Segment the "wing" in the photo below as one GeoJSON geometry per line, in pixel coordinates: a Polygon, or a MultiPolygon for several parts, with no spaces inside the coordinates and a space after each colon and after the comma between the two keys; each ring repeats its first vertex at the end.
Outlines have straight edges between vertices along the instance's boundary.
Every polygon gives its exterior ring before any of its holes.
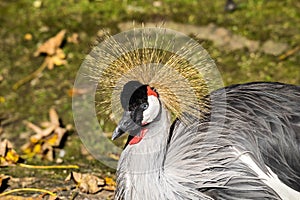
{"type": "Polygon", "coordinates": [[[192,188],[211,198],[224,199],[279,199],[278,195],[259,178],[256,172],[243,163],[233,151],[233,147],[242,152],[248,153],[257,165],[265,174],[269,173],[268,167],[277,174],[280,180],[290,187],[299,191],[300,187],[300,162],[299,144],[300,114],[300,88],[295,86],[276,83],[252,83],[232,86],[213,92],[209,98],[217,100],[212,102],[211,111],[204,120],[194,120],[193,124],[186,125],[179,120],[175,121],[171,129],[167,152],[164,165],[165,173],[177,181],[172,184],[180,183],[183,188],[192,188]]]}
{"type": "Polygon", "coordinates": [[[240,115],[245,115],[244,119],[250,124],[253,129],[258,130],[251,136],[256,138],[257,142],[262,158],[267,166],[278,175],[279,179],[289,186],[298,191],[300,191],[300,87],[292,85],[288,85],[279,83],[251,83],[253,84],[236,85],[226,89],[228,107],[232,110],[230,118],[237,116],[234,112],[240,115]]]}

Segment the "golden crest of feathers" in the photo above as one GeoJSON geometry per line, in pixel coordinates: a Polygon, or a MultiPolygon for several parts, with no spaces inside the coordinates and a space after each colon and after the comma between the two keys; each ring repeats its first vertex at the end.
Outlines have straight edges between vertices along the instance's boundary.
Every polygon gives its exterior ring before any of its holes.
{"type": "Polygon", "coordinates": [[[105,40],[96,47],[92,51],[87,59],[90,63],[91,69],[90,77],[95,77],[98,84],[96,101],[98,105],[99,112],[108,114],[112,111],[114,119],[118,120],[123,111],[120,102],[120,94],[125,84],[130,81],[135,80],[155,88],[163,105],[176,117],[181,117],[184,121],[186,114],[196,117],[201,117],[209,108],[209,102],[207,95],[213,90],[219,87],[220,83],[216,81],[219,75],[213,60],[209,56],[207,52],[194,40],[177,32],[168,29],[160,28],[141,28],[121,33],[112,37],[107,36],[105,40]]]}

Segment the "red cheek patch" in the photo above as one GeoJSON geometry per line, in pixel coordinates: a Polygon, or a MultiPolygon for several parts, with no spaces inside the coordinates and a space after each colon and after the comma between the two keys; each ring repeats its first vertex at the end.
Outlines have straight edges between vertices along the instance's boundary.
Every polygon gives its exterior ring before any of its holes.
{"type": "Polygon", "coordinates": [[[145,133],[146,133],[148,129],[142,129],[140,135],[141,136],[133,136],[135,137],[131,139],[129,143],[131,145],[137,144],[138,143],[142,140],[145,135],[145,133]]]}
{"type": "Polygon", "coordinates": [[[147,95],[149,96],[154,95],[152,96],[158,97],[158,94],[154,91],[152,90],[150,86],[147,86],[147,95]]]}

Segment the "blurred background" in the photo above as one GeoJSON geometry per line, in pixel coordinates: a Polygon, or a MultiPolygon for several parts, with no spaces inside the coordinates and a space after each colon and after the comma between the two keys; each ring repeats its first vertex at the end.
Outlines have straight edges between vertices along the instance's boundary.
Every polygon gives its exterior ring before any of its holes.
{"type": "MultiPolygon", "coordinates": [[[[97,173],[101,176],[113,177],[114,170],[107,168],[93,158],[87,153],[82,145],[74,127],[72,116],[72,96],[85,92],[73,89],[73,85],[77,71],[85,57],[103,36],[106,31],[113,35],[133,27],[133,20],[136,27],[140,27],[141,22],[147,25],[156,25],[173,29],[191,36],[201,44],[209,53],[214,60],[221,73],[225,85],[255,81],[274,81],[300,85],[300,2],[296,0],[238,0],[232,1],[220,0],[216,1],[206,0],[163,0],[157,1],[99,0],[0,0],[0,9],[0,132],[1,142],[8,138],[20,159],[11,165],[21,162],[33,164],[75,164],[81,167],[80,172],[97,173]],[[59,118],[59,127],[64,128],[63,140],[50,148],[55,154],[50,158],[42,149],[35,150],[37,143],[32,143],[32,135],[41,135],[31,122],[43,130],[49,128],[49,116],[52,124],[59,118]],[[50,108],[55,109],[56,114],[50,108]]],[[[61,171],[25,170],[21,168],[2,167],[1,173],[15,177],[25,177],[32,176],[44,179],[51,173],[53,184],[61,183],[69,171],[61,171]]],[[[50,133],[40,141],[40,148],[45,148],[44,144],[49,142],[50,133]]],[[[39,187],[46,187],[45,182],[41,181],[39,187]]],[[[49,181],[49,188],[55,188],[49,181]]]]}

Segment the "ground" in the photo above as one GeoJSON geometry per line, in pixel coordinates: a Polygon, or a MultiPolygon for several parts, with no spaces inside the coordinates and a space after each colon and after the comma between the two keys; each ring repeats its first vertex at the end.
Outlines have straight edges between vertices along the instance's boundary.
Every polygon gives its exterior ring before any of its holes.
{"type": "MultiPolygon", "coordinates": [[[[63,164],[79,165],[80,169],[76,169],[77,172],[95,174],[101,177],[114,177],[115,170],[106,167],[98,161],[90,158],[86,153],[82,153],[82,145],[73,124],[72,111],[72,98],[70,94],[77,71],[85,57],[91,49],[98,37],[103,36],[103,31],[109,31],[112,35],[124,30],[133,21],[138,23],[170,24],[171,28],[185,33],[198,40],[216,62],[222,76],[225,85],[254,81],[275,81],[300,85],[300,22],[300,2],[296,0],[281,1],[253,0],[236,0],[238,7],[234,12],[224,12],[225,1],[194,1],[184,0],[174,1],[170,0],[138,2],[132,1],[101,1],[85,0],[81,1],[73,0],[56,1],[48,0],[21,0],[17,1],[3,0],[0,4],[1,39],[0,44],[0,133],[1,141],[5,138],[10,140],[18,154],[22,154],[20,147],[27,142],[29,137],[35,133],[26,126],[25,120],[37,124],[48,120],[48,112],[51,107],[55,108],[63,125],[70,124],[74,127],[68,131],[66,140],[61,148],[66,152],[63,158],[63,164]],[[40,45],[63,29],[67,30],[62,46],[68,63],[50,70],[46,69],[36,78],[22,85],[17,89],[13,89],[14,84],[33,72],[41,66],[45,56],[34,57],[34,53],[40,45]],[[68,42],[66,38],[74,34],[78,34],[78,43],[68,42]],[[202,34],[204,31],[210,31],[208,35],[202,34]]],[[[11,182],[6,191],[14,188],[27,187],[45,188],[51,190],[67,184],[63,181],[72,169],[56,170],[26,169],[19,166],[1,168],[1,174],[6,174],[19,181],[11,182]],[[23,178],[33,178],[33,182],[26,182],[23,178]]],[[[96,195],[89,195],[79,192],[75,199],[98,199],[102,196],[110,196],[112,192],[102,191],[96,195]]],[[[25,163],[35,165],[52,165],[57,163],[34,158],[25,161],[25,163]]],[[[61,192],[60,199],[71,199],[76,189],[71,189],[72,183],[67,183],[71,185],[66,192],[61,192]]],[[[36,193],[14,193],[20,196],[32,196],[36,193]]]]}

